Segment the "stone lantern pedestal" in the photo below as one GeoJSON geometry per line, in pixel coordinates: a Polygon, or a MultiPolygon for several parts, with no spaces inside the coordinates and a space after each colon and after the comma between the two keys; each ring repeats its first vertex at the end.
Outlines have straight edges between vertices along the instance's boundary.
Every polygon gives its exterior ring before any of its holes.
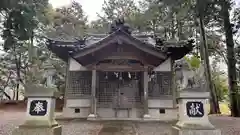
{"type": "Polygon", "coordinates": [[[13,131],[13,135],[61,135],[62,130],[61,126],[57,123],[54,116],[55,110],[55,97],[58,96],[56,90],[52,88],[47,88],[43,86],[28,85],[26,91],[26,95],[28,98],[27,108],[26,113],[26,118],[25,122],[13,131]]]}
{"type": "Polygon", "coordinates": [[[173,135],[221,135],[221,131],[215,128],[210,122],[208,118],[207,105],[209,96],[209,92],[205,92],[187,91],[181,91],[178,98],[179,104],[179,120],[173,128],[173,135]]]}

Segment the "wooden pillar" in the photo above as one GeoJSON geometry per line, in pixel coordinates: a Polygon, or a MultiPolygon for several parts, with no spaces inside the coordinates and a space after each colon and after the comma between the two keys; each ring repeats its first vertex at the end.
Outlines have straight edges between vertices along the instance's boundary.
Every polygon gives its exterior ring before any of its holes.
{"type": "Polygon", "coordinates": [[[69,80],[70,68],[70,57],[68,57],[68,61],[66,67],[66,69],[65,73],[66,71],[65,81],[65,85],[64,98],[64,107],[63,105],[64,109],[66,107],[67,99],[68,95],[67,97],[68,91],[69,80]]]}
{"type": "Polygon", "coordinates": [[[91,90],[91,105],[90,116],[89,114],[88,119],[92,119],[96,118],[96,70],[94,70],[96,69],[92,70],[92,80],[91,87],[92,85],[91,90]]]}
{"type": "Polygon", "coordinates": [[[143,82],[144,96],[144,116],[142,117],[146,118],[150,118],[150,117],[148,109],[148,72],[146,69],[143,74],[143,82]]]}
{"type": "Polygon", "coordinates": [[[177,106],[176,99],[177,101],[176,97],[177,93],[176,81],[175,76],[176,76],[175,71],[175,67],[174,63],[175,65],[174,60],[171,59],[171,79],[170,88],[172,92],[173,102],[173,106],[174,108],[177,106]]]}

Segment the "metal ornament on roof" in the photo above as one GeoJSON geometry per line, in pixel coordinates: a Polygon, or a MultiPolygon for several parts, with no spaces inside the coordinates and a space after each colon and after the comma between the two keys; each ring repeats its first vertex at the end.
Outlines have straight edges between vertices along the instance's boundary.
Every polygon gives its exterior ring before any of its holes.
{"type": "Polygon", "coordinates": [[[154,36],[155,37],[156,45],[159,46],[163,46],[164,44],[164,40],[158,37],[154,36]]]}
{"type": "Polygon", "coordinates": [[[168,50],[166,46],[164,46],[164,41],[166,41],[161,38],[156,36],[151,37],[155,40],[155,48],[156,48],[161,51],[163,52],[167,52],[167,50],[168,50]]]}
{"type": "Polygon", "coordinates": [[[114,20],[112,24],[110,26],[110,30],[109,34],[110,34],[120,29],[129,34],[133,33],[132,32],[130,29],[130,27],[127,23],[126,25],[124,18],[122,18],[114,20]]]}

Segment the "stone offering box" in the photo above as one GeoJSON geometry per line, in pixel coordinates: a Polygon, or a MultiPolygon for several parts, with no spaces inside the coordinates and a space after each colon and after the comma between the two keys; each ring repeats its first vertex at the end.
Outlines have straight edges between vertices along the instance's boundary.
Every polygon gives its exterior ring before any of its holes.
{"type": "Polygon", "coordinates": [[[55,110],[55,99],[58,95],[57,91],[55,89],[51,88],[47,88],[43,86],[28,85],[26,89],[26,95],[28,98],[27,108],[26,113],[26,118],[25,122],[16,129],[13,131],[13,135],[61,135],[62,127],[56,122],[54,114],[55,110]]]}

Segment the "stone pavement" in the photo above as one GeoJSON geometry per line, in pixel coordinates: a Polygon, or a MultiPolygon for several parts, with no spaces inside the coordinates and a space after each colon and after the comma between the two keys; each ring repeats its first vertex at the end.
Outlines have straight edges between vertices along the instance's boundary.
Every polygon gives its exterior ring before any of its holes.
{"type": "MultiPolygon", "coordinates": [[[[59,122],[63,127],[63,135],[169,135],[171,127],[171,123],[153,122],[137,122],[111,121],[97,122],[93,122],[81,120],[71,120],[67,121],[63,121],[59,122]]],[[[23,122],[25,113],[23,112],[12,112],[14,111],[9,112],[1,111],[0,109],[0,135],[11,135],[13,129],[23,122]]],[[[210,119],[211,121],[216,127],[221,129],[222,133],[222,135],[240,135],[240,118],[235,118],[220,116],[211,116],[210,119]]]]}
{"type": "Polygon", "coordinates": [[[112,122],[108,121],[110,122],[105,122],[102,127],[99,133],[97,134],[100,135],[136,135],[136,130],[132,123],[129,122],[119,121],[112,122]]]}

